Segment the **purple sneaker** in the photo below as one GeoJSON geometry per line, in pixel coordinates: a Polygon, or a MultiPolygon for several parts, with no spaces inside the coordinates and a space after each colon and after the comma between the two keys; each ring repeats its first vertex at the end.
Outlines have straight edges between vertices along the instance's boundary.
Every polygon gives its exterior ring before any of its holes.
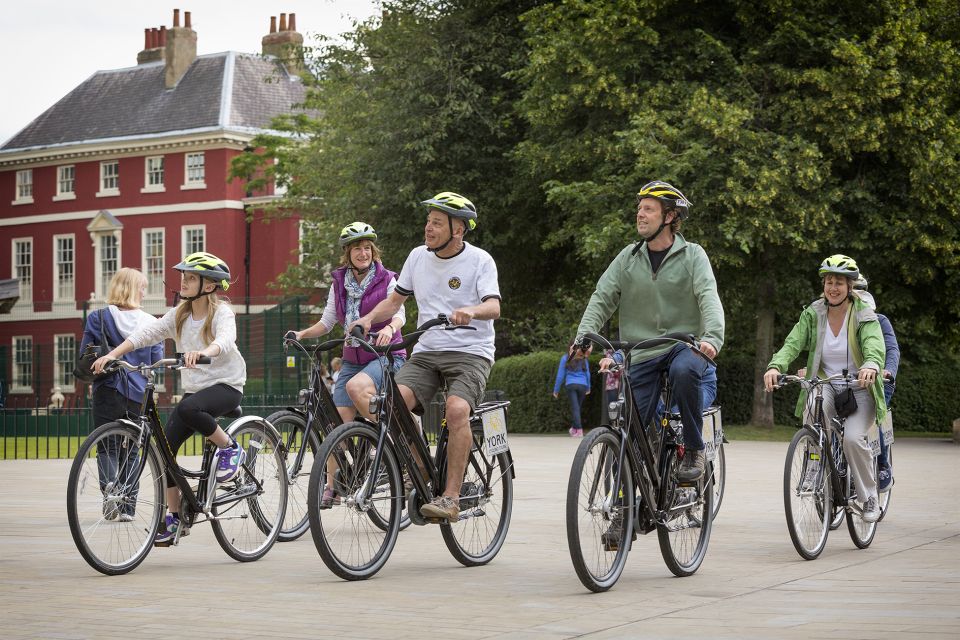
{"type": "Polygon", "coordinates": [[[173,515],[168,513],[155,538],[154,545],[164,547],[171,546],[176,539],[178,534],[182,537],[189,535],[189,528],[181,527],[181,522],[179,518],[173,515]]]}
{"type": "Polygon", "coordinates": [[[244,462],[246,458],[246,452],[235,442],[231,447],[218,449],[217,454],[217,469],[216,478],[217,482],[225,482],[230,480],[235,477],[240,467],[244,462]]]}

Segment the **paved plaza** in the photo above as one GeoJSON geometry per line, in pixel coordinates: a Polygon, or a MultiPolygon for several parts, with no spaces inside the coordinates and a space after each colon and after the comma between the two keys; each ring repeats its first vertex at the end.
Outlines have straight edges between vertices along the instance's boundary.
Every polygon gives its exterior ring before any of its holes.
{"type": "Polygon", "coordinates": [[[514,436],[510,439],[517,465],[513,521],[501,554],[488,566],[466,569],[450,557],[436,527],[413,527],[402,533],[386,568],[367,582],[346,583],[328,572],[308,535],[293,543],[279,544],[261,561],[244,564],[233,561],[219,548],[208,526],[200,524],[177,548],[157,549],[131,574],[108,578],[90,568],[75,549],[66,521],[65,494],[70,461],[0,461],[0,637],[7,638],[243,638],[623,638],[914,638],[960,638],[960,448],[944,440],[897,440],[896,483],[890,509],[870,549],[856,550],[844,526],[831,534],[822,557],[807,563],[794,552],[784,521],[781,486],[786,443],[736,442],[727,445],[728,490],[715,525],[706,560],[697,574],[688,578],[673,578],[661,559],[655,533],[637,539],[620,582],[609,593],[589,594],[575,576],[566,546],[564,511],[567,477],[577,441],[566,437],[514,436]]]}

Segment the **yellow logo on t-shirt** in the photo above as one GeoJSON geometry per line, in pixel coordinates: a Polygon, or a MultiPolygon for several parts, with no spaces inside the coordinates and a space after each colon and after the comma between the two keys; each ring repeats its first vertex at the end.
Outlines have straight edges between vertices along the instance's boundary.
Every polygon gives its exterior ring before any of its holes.
{"type": "Polygon", "coordinates": [[[461,285],[461,281],[459,277],[453,277],[448,280],[448,285],[451,289],[455,290],[459,289],[461,285]]]}

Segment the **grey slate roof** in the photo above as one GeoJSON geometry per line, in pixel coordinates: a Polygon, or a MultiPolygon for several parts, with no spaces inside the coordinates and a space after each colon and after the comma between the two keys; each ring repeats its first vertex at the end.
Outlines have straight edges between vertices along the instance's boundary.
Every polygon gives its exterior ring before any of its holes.
{"type": "Polygon", "coordinates": [[[290,77],[275,59],[233,52],[198,56],[174,89],[165,89],[163,61],[123,69],[96,72],[0,147],[0,152],[114,138],[128,138],[209,128],[240,128],[265,129],[276,115],[287,113],[304,98],[305,90],[300,78],[290,77]]]}

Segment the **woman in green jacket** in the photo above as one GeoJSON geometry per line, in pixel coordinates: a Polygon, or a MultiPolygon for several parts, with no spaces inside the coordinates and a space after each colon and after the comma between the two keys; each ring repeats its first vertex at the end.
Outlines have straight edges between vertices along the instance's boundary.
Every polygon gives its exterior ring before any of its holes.
{"type": "MultiPolygon", "coordinates": [[[[801,351],[808,351],[806,371],[811,375],[827,377],[847,371],[858,379],[853,387],[857,410],[845,420],[843,443],[844,452],[851,469],[859,498],[864,501],[863,518],[865,522],[876,522],[880,516],[872,444],[878,437],[877,424],[881,422],[886,412],[881,378],[877,375],[885,361],[885,350],[882,332],[875,312],[856,295],[853,286],[860,273],[855,260],[837,253],[825,259],[818,270],[823,282],[823,296],[802,311],[799,320],[787,337],[783,346],[773,357],[764,376],[764,386],[769,393],[776,386],[779,375],[785,372],[801,351]]],[[[835,397],[847,388],[845,384],[834,384],[825,389],[823,397],[824,418],[829,421],[836,415],[835,397]]],[[[803,392],[798,402],[796,416],[812,421],[810,416],[804,416],[807,392],[803,392]]]]}

